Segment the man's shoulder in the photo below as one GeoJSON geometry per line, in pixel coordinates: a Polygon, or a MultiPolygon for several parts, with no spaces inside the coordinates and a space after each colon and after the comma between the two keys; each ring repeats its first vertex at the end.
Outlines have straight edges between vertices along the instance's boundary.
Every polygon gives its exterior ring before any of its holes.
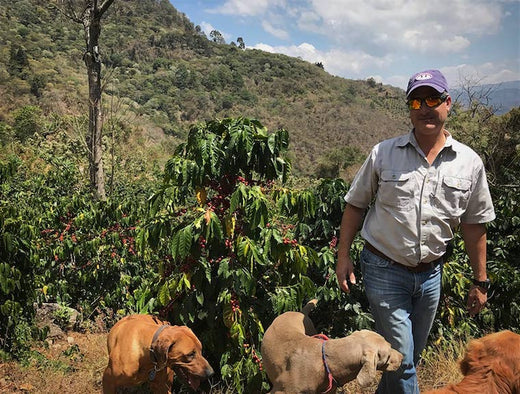
{"type": "Polygon", "coordinates": [[[406,146],[410,141],[410,134],[408,133],[406,134],[400,135],[398,136],[383,140],[374,146],[374,149],[378,150],[383,149],[391,149],[393,148],[406,146]]]}
{"type": "Polygon", "coordinates": [[[453,138],[452,139],[452,149],[458,154],[460,154],[466,157],[474,159],[481,160],[480,157],[477,152],[475,152],[472,148],[465,144],[453,138]]]}

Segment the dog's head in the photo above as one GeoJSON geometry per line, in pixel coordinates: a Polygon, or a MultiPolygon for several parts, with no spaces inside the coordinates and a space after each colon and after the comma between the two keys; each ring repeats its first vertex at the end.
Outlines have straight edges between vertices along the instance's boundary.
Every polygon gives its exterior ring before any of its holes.
{"type": "Polygon", "coordinates": [[[507,330],[490,334],[480,338],[472,340],[469,344],[464,358],[460,363],[461,371],[465,376],[481,369],[484,363],[490,363],[495,360],[502,361],[510,367],[516,375],[520,372],[520,360],[518,356],[520,353],[520,335],[507,330]]]}
{"type": "Polygon", "coordinates": [[[187,384],[195,390],[199,387],[200,383],[211,376],[214,372],[208,362],[202,355],[202,344],[192,331],[192,330],[185,326],[169,326],[162,331],[152,347],[153,352],[156,356],[158,364],[166,364],[187,384]]]}
{"type": "Polygon", "coordinates": [[[489,387],[488,392],[520,392],[520,360],[518,356],[520,353],[520,335],[514,333],[510,331],[506,330],[472,340],[469,344],[465,355],[460,364],[461,373],[466,376],[465,380],[473,382],[480,382],[480,388],[489,387]]]}
{"type": "Polygon", "coordinates": [[[361,362],[362,366],[356,378],[357,382],[363,387],[370,385],[376,378],[376,370],[389,371],[396,371],[401,365],[403,357],[401,353],[391,348],[391,345],[380,335],[374,332],[363,330],[363,352],[361,362]]]}

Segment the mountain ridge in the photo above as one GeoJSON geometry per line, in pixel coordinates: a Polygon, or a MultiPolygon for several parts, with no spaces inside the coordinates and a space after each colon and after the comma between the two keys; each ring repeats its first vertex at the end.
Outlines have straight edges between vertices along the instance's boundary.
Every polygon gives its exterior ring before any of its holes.
{"type": "MultiPolygon", "coordinates": [[[[243,116],[258,119],[269,129],[286,128],[290,134],[290,154],[296,175],[315,176],[320,174],[320,168],[341,168],[342,149],[354,148],[365,155],[376,142],[407,132],[410,128],[403,89],[366,80],[350,80],[328,74],[322,67],[291,57],[212,41],[182,13],[166,0],[118,0],[113,3],[102,22],[99,50],[103,60],[104,105],[107,123],[117,118],[121,130],[119,140],[121,155],[132,155],[138,152],[146,157],[142,162],[163,161],[173,152],[173,147],[184,139],[190,126],[195,123],[218,118],[243,116]]],[[[31,104],[40,108],[45,118],[62,117],[76,121],[88,114],[86,70],[82,60],[84,45],[82,26],[69,20],[43,0],[0,0],[0,23],[5,27],[0,33],[0,91],[5,99],[0,105],[0,125],[13,126],[15,110],[31,104]]],[[[85,128],[69,128],[71,135],[85,128]]]]}
{"type": "MultiPolygon", "coordinates": [[[[515,107],[520,107],[520,80],[490,84],[483,84],[469,87],[470,92],[478,98],[481,98],[488,106],[492,107],[497,115],[505,114],[515,107]]],[[[468,107],[469,103],[469,95],[467,91],[468,89],[455,88],[452,94],[464,107],[468,107]]]]}

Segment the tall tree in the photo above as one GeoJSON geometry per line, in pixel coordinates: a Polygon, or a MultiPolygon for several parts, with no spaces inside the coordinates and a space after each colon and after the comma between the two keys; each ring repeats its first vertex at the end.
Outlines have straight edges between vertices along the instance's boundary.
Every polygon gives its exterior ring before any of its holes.
{"type": "Polygon", "coordinates": [[[238,37],[237,40],[238,47],[241,49],[245,49],[245,45],[244,41],[242,37],[238,37]]]}
{"type": "Polygon", "coordinates": [[[89,91],[89,118],[87,142],[89,158],[89,165],[90,181],[92,189],[96,198],[102,200],[106,199],[105,184],[102,155],[103,151],[102,146],[102,135],[103,119],[101,101],[102,94],[101,77],[101,61],[99,49],[99,40],[101,29],[101,19],[103,15],[115,0],[58,0],[61,6],[59,9],[69,18],[83,26],[86,49],[84,56],[84,61],[87,68],[89,91]]]}
{"type": "Polygon", "coordinates": [[[214,42],[218,44],[225,44],[225,40],[222,34],[217,30],[212,30],[210,33],[210,37],[212,40],[214,42]]]}

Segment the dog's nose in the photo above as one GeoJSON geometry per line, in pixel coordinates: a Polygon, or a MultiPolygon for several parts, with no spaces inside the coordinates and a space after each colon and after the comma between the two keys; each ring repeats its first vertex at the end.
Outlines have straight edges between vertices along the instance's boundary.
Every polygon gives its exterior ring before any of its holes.
{"type": "Polygon", "coordinates": [[[208,366],[205,371],[205,377],[208,378],[214,374],[214,371],[212,367],[208,364],[208,366]]]}

